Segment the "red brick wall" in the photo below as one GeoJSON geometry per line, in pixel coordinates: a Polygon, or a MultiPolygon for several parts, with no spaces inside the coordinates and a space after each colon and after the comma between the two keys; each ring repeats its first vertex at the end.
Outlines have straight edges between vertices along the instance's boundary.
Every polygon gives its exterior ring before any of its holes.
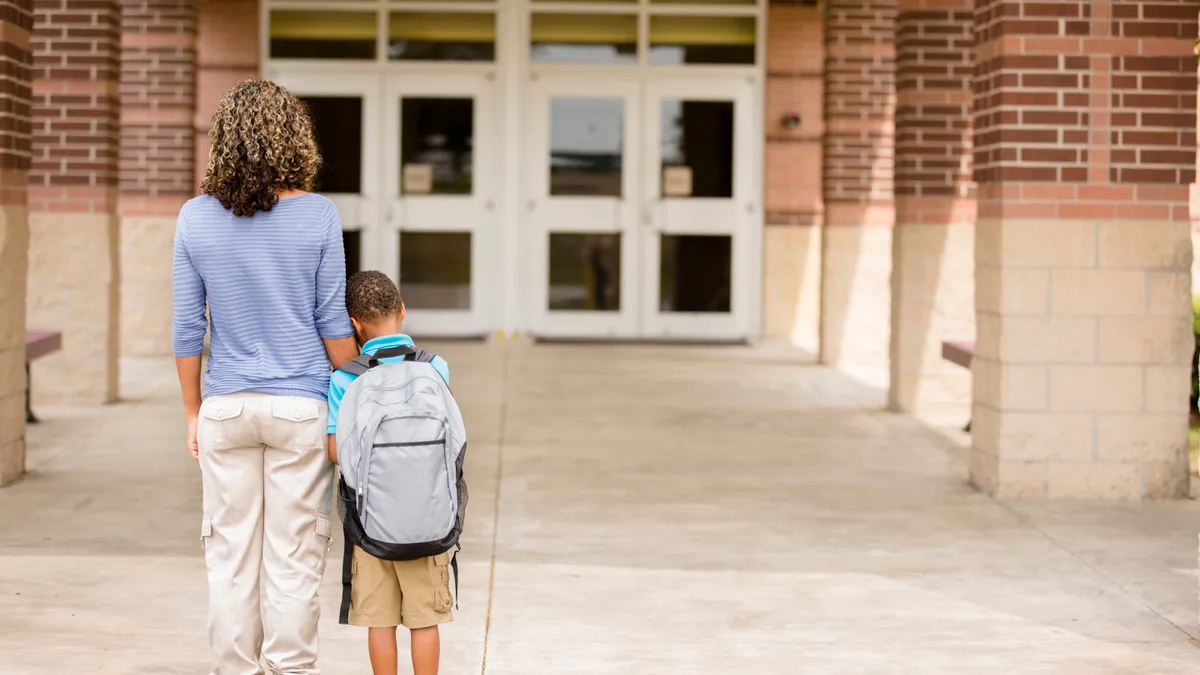
{"type": "Polygon", "coordinates": [[[33,27],[32,0],[0,0],[0,203],[25,203],[27,195],[27,175],[31,162],[31,103],[32,53],[30,47],[30,33],[33,27]]]}
{"type": "Polygon", "coordinates": [[[35,0],[32,46],[34,56],[32,169],[30,175],[30,207],[32,211],[113,212],[118,178],[118,84],[120,64],[120,14],[117,0],[35,0]]]}
{"type": "Polygon", "coordinates": [[[196,168],[195,174],[197,185],[204,175],[209,155],[208,133],[212,116],[225,92],[240,81],[259,77],[258,0],[204,0],[200,7],[197,64],[197,99],[195,116],[196,168]]]}
{"type": "MultiPolygon", "coordinates": [[[[969,196],[973,192],[971,115],[974,35],[974,15],[971,0],[960,0],[956,3],[934,2],[927,0],[901,0],[896,26],[897,54],[897,106],[895,116],[896,138],[895,190],[897,196],[898,222],[923,222],[921,203],[943,203],[949,198],[969,196]]],[[[947,222],[944,217],[933,222],[947,222]]]]}
{"type": "Polygon", "coordinates": [[[824,199],[828,224],[890,224],[892,219],[894,138],[893,119],[895,104],[895,54],[894,33],[897,5],[896,0],[827,0],[825,10],[825,98],[824,199]]]}
{"type": "Polygon", "coordinates": [[[197,0],[121,0],[122,41],[120,98],[121,104],[121,212],[126,215],[175,215],[181,202],[194,195],[196,182],[194,175],[194,124],[196,77],[197,0]]]}
{"type": "Polygon", "coordinates": [[[824,124],[823,115],[824,54],[821,10],[815,6],[804,6],[791,2],[778,2],[768,5],[765,122],[766,135],[764,184],[766,224],[812,225],[820,223],[822,210],[821,195],[821,161],[824,124]],[[784,126],[783,119],[792,114],[799,116],[799,125],[790,129],[784,126]]]}
{"type": "Polygon", "coordinates": [[[1025,0],[979,0],[977,14],[978,59],[975,86],[975,176],[981,187],[981,216],[1078,218],[1187,219],[1186,186],[1195,178],[1196,63],[1190,49],[1197,33],[1197,6],[1192,0],[1119,0],[1037,2],[1025,0]]]}

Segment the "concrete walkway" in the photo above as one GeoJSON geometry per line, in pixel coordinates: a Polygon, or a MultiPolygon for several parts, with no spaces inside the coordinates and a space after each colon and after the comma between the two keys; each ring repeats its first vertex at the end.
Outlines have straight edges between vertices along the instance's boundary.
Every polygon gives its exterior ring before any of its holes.
{"type": "MultiPolygon", "coordinates": [[[[930,674],[1093,673],[1200,673],[1200,650],[1189,642],[1197,633],[1197,536],[1200,508],[1195,502],[1132,504],[999,504],[965,485],[965,438],[932,430],[910,418],[877,411],[883,395],[828,369],[789,362],[769,352],[740,349],[449,344],[438,348],[449,360],[471,436],[468,474],[472,494],[459,618],[443,631],[443,673],[504,675],[897,673],[930,674]]],[[[199,472],[186,453],[171,361],[126,361],[126,403],[99,408],[38,408],[45,423],[30,429],[30,476],[0,493],[0,673],[7,675],[203,674],[211,666],[204,625],[206,590],[199,543],[199,472]]],[[[335,543],[324,590],[322,665],[328,675],[369,674],[362,631],[336,625],[340,543],[335,543]]]]}

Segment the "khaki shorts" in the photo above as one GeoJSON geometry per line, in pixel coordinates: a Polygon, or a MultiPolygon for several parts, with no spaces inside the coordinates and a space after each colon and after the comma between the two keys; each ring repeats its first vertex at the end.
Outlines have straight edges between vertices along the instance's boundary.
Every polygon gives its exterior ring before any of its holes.
{"type": "Polygon", "coordinates": [[[450,554],[446,553],[411,561],[387,561],[378,559],[355,546],[352,567],[351,604],[348,618],[351,625],[377,628],[403,626],[410,629],[420,629],[448,622],[453,619],[450,586],[450,554]]]}

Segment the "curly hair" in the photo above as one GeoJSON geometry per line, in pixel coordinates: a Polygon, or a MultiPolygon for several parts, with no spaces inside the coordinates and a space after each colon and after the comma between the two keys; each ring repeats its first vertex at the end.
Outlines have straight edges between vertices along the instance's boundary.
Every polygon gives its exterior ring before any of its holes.
{"type": "Polygon", "coordinates": [[[213,196],[236,216],[250,216],[259,211],[269,211],[277,201],[277,191],[292,189],[309,191],[313,189],[317,174],[322,162],[316,141],[313,124],[305,104],[281,86],[267,80],[246,80],[229,90],[218,105],[211,124],[211,154],[200,192],[213,196]]]}
{"type": "Polygon", "coordinates": [[[348,314],[359,321],[376,321],[399,313],[403,307],[403,302],[398,288],[386,274],[374,270],[357,272],[348,279],[346,289],[346,305],[348,314]]]}

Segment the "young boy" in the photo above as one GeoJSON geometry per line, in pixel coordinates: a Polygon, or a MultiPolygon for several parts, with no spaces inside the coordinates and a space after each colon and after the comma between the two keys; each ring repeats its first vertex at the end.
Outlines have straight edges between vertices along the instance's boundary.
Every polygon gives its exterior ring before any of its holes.
{"type": "MultiPolygon", "coordinates": [[[[439,667],[440,643],[438,625],[452,620],[449,563],[449,552],[408,562],[379,560],[355,546],[349,624],[368,627],[368,648],[374,675],[396,675],[398,671],[397,626],[402,625],[411,630],[411,647],[414,675],[436,675],[439,667]]],[[[354,274],[348,281],[346,305],[362,354],[373,354],[382,349],[400,346],[414,346],[411,338],[401,331],[406,309],[396,286],[383,272],[365,271],[354,274]]],[[[340,370],[332,373],[328,399],[328,450],[331,461],[337,463],[336,434],[339,406],[355,376],[340,370]]],[[[448,364],[436,355],[430,363],[449,385],[448,364]]],[[[381,359],[385,363],[403,358],[381,359]]]]}

